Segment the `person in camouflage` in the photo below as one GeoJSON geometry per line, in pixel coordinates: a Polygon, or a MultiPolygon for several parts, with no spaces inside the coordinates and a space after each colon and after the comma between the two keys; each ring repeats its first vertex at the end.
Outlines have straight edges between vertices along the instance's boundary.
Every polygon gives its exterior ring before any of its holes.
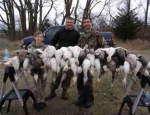
{"type": "MultiPolygon", "coordinates": [[[[95,49],[104,47],[105,42],[101,34],[97,31],[92,28],[92,22],[90,18],[84,18],[83,21],[83,26],[85,30],[85,33],[79,38],[78,45],[79,46],[82,48],[87,44],[88,45],[88,49],[90,49],[97,50],[95,49]]],[[[77,88],[79,96],[77,102],[75,103],[77,106],[81,106],[83,105],[87,108],[92,106],[94,99],[93,93],[93,89],[92,82],[93,84],[92,76],[88,70],[88,80],[85,84],[84,86],[83,79],[83,72],[80,73],[77,78],[77,88]]]]}
{"type": "Polygon", "coordinates": [[[45,99],[45,94],[44,92],[46,87],[46,83],[47,79],[43,79],[44,69],[40,68],[43,64],[43,62],[41,58],[40,59],[40,55],[36,49],[38,48],[39,49],[44,50],[45,48],[45,46],[42,41],[43,41],[44,37],[42,32],[40,31],[38,31],[34,33],[34,36],[35,42],[33,42],[30,44],[29,44],[27,48],[29,55],[30,64],[32,65],[31,74],[33,76],[35,76],[36,73],[38,76],[37,82],[34,78],[34,95],[36,98],[38,107],[40,108],[38,109],[42,109],[46,106],[45,99]]]}

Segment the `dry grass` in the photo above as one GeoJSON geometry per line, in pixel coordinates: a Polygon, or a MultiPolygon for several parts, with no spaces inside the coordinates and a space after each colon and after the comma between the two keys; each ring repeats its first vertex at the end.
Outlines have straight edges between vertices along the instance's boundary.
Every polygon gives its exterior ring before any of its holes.
{"type": "Polygon", "coordinates": [[[4,38],[3,39],[7,37],[5,33],[1,32],[0,33],[0,38],[4,38]]]}
{"type": "MultiPolygon", "coordinates": [[[[109,73],[107,74],[106,74],[102,77],[101,82],[100,88],[98,93],[94,93],[95,97],[94,105],[89,109],[85,109],[84,107],[77,107],[73,104],[77,99],[77,92],[76,87],[72,87],[68,90],[69,96],[69,100],[66,101],[61,99],[61,94],[62,90],[59,86],[59,88],[56,92],[57,96],[56,98],[46,102],[47,103],[47,107],[39,113],[32,107],[32,104],[30,100],[27,102],[28,108],[30,115],[117,115],[120,105],[125,93],[125,90],[123,89],[122,80],[122,76],[118,76],[115,83],[114,87],[110,87],[111,79],[111,74],[109,73]]],[[[123,47],[131,51],[143,51],[147,50],[147,52],[142,52],[142,54],[145,54],[150,57],[150,53],[148,49],[149,47],[149,42],[142,41],[138,40],[132,41],[125,43],[122,42],[117,40],[116,42],[118,47],[119,46],[123,47]]],[[[12,101],[10,112],[6,114],[7,107],[4,107],[0,115],[20,115],[24,115],[24,113],[19,101],[12,101]]],[[[140,86],[140,84],[138,80],[137,83],[133,84],[133,86],[131,90],[131,94],[137,94],[139,90],[140,86]]],[[[137,108],[137,111],[138,115],[149,115],[147,108],[137,108]]],[[[49,89],[50,82],[51,76],[51,72],[48,77],[47,85],[46,90],[46,94],[48,94],[50,90],[49,89]]],[[[8,48],[14,49],[12,50],[16,49],[16,44],[19,44],[19,41],[15,42],[11,42],[10,47],[8,48]]],[[[25,84],[22,78],[19,82],[19,86],[18,86],[20,89],[25,87],[25,84]]],[[[128,115],[128,109],[126,105],[123,110],[122,115],[128,115]]],[[[6,88],[6,92],[10,90],[11,88],[11,83],[7,81],[6,88]]],[[[34,87],[33,86],[33,78],[30,76],[28,79],[30,86],[34,87]]],[[[2,76],[3,71],[0,71],[0,75],[2,76]]],[[[128,77],[128,82],[129,84],[130,77],[128,77]]],[[[1,76],[0,82],[2,82],[2,78],[1,76]]],[[[1,85],[0,88],[1,90],[1,85]]]]}
{"type": "Polygon", "coordinates": [[[12,42],[8,41],[10,40],[4,39],[0,39],[0,44],[1,42],[0,47],[0,57],[3,56],[4,49],[7,48],[9,51],[11,55],[13,51],[19,49],[20,44],[20,40],[19,40],[12,42]]]}
{"type": "Polygon", "coordinates": [[[119,47],[123,47],[129,50],[130,51],[144,51],[149,49],[150,47],[150,42],[145,40],[138,39],[132,40],[128,40],[125,44],[123,41],[116,39],[115,43],[116,41],[116,46],[119,47]]]}
{"type": "MultiPolygon", "coordinates": [[[[47,103],[47,107],[39,113],[34,109],[32,105],[31,100],[27,101],[27,104],[30,115],[117,115],[120,105],[125,93],[125,90],[123,89],[122,82],[122,77],[120,76],[116,79],[116,83],[115,83],[114,87],[110,87],[111,77],[110,78],[111,74],[109,73],[107,74],[105,74],[101,81],[101,85],[98,93],[94,93],[95,99],[94,105],[91,108],[87,109],[83,107],[76,107],[74,103],[77,99],[77,92],[76,87],[72,87],[68,90],[69,96],[69,100],[62,100],[61,98],[61,94],[62,90],[59,86],[59,88],[56,92],[57,95],[56,98],[46,102],[47,103]]],[[[7,107],[7,103],[6,102],[6,107],[3,108],[2,111],[1,115],[20,115],[24,115],[24,112],[21,106],[19,101],[18,100],[16,101],[12,101],[12,102],[9,114],[6,114],[7,107]]],[[[134,84],[131,90],[131,94],[137,94],[138,91],[140,86],[139,83],[135,83],[137,84],[134,84]]],[[[147,108],[139,108],[137,109],[138,115],[148,115],[148,113],[147,108]]],[[[25,88],[25,84],[23,80],[24,79],[20,79],[18,87],[21,89],[21,88],[25,88]]],[[[128,109],[126,105],[123,110],[121,115],[128,115],[128,109]]],[[[8,81],[6,85],[6,92],[10,90],[11,88],[11,84],[8,79],[8,81]]],[[[49,93],[49,83],[51,75],[52,74],[49,74],[46,91],[46,93],[49,93]]],[[[30,86],[34,87],[33,86],[33,79],[34,78],[30,77],[28,79],[30,86]]],[[[0,79],[1,82],[3,80],[1,79],[0,79]]],[[[129,78],[128,81],[129,83],[129,78]]]]}

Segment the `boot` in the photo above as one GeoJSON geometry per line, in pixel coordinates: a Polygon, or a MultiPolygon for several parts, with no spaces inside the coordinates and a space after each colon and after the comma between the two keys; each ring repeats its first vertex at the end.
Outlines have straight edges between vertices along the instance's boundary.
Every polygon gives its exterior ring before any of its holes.
{"type": "Polygon", "coordinates": [[[47,101],[51,99],[56,97],[55,89],[51,89],[51,93],[46,97],[45,96],[45,101],[47,101]]]}
{"type": "Polygon", "coordinates": [[[79,96],[77,101],[75,103],[76,106],[83,106],[85,101],[84,100],[84,95],[83,90],[79,90],[81,91],[78,91],[79,96]]]}
{"type": "Polygon", "coordinates": [[[63,89],[62,93],[62,97],[60,97],[64,100],[66,100],[70,97],[69,96],[66,89],[63,89]]]}
{"type": "Polygon", "coordinates": [[[77,101],[75,103],[76,106],[83,106],[84,104],[84,100],[83,99],[79,97],[77,101]]]}
{"type": "Polygon", "coordinates": [[[85,86],[84,91],[85,98],[85,102],[84,106],[87,108],[91,107],[93,104],[94,100],[93,91],[93,87],[91,86],[85,86]]]}

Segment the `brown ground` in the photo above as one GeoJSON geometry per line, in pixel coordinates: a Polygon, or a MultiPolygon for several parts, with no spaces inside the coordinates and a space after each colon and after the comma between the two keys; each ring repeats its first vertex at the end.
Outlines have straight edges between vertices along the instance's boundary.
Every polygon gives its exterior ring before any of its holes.
{"type": "MultiPolygon", "coordinates": [[[[93,106],[89,109],[85,109],[84,107],[76,107],[74,104],[77,98],[77,92],[76,87],[71,87],[68,92],[69,92],[69,100],[62,100],[61,97],[61,88],[60,88],[56,91],[57,95],[57,97],[51,100],[46,102],[47,103],[47,107],[43,110],[38,113],[33,107],[32,104],[31,99],[27,101],[28,108],[30,115],[117,115],[120,105],[121,102],[125,93],[125,90],[123,89],[122,82],[122,77],[120,76],[117,77],[114,87],[110,88],[110,81],[111,81],[110,77],[110,73],[106,74],[105,74],[101,81],[101,85],[98,93],[94,93],[95,97],[95,101],[93,106]]],[[[126,48],[127,49],[132,52],[137,52],[137,51],[145,55],[149,56],[149,45],[147,42],[143,41],[135,41],[124,43],[117,41],[117,46],[126,48]]],[[[18,100],[14,100],[11,105],[10,112],[6,114],[7,106],[7,102],[0,115],[25,115],[21,106],[18,100]]],[[[19,41],[15,42],[10,42],[8,50],[11,52],[18,47],[19,41]]],[[[148,115],[147,109],[145,108],[137,108],[137,111],[138,115],[148,115]]],[[[136,94],[139,90],[139,83],[137,83],[133,85],[131,92],[132,94],[136,94]]],[[[20,79],[18,87],[19,89],[24,88],[25,88],[25,83],[23,79],[20,79]]],[[[50,93],[49,92],[49,85],[51,73],[49,73],[49,75],[47,83],[46,94],[50,93]]],[[[11,84],[8,79],[7,85],[6,83],[6,88],[5,92],[7,93],[11,88],[11,84]]],[[[123,110],[122,115],[128,115],[128,109],[126,106],[123,110]]],[[[33,81],[31,76],[29,76],[28,80],[31,87],[33,87],[33,81]]],[[[3,75],[3,71],[1,68],[0,73],[1,77],[0,79],[0,83],[2,83],[3,75]]],[[[3,51],[1,51],[1,56],[3,53],[3,51]]]]}

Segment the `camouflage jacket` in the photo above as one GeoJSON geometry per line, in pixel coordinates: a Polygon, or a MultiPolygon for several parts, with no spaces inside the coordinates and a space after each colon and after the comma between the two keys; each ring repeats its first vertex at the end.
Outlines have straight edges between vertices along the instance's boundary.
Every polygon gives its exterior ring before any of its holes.
{"type": "Polygon", "coordinates": [[[43,51],[44,50],[46,46],[45,47],[44,43],[40,46],[36,46],[35,42],[33,42],[27,46],[28,51],[30,49],[29,53],[32,53],[30,54],[35,53],[33,52],[37,49],[41,49],[43,51]]]}
{"type": "Polygon", "coordinates": [[[35,42],[33,42],[27,46],[27,51],[28,49],[30,63],[34,63],[32,62],[38,58],[40,58],[40,54],[41,55],[36,49],[41,49],[43,52],[46,46],[43,44],[40,46],[36,46],[35,42]]]}
{"type": "Polygon", "coordinates": [[[91,32],[86,32],[80,37],[78,42],[78,46],[82,48],[87,44],[88,45],[88,49],[92,49],[97,50],[95,49],[103,47],[103,38],[101,34],[99,34],[101,33],[97,31],[93,29],[92,28],[91,32]]]}

